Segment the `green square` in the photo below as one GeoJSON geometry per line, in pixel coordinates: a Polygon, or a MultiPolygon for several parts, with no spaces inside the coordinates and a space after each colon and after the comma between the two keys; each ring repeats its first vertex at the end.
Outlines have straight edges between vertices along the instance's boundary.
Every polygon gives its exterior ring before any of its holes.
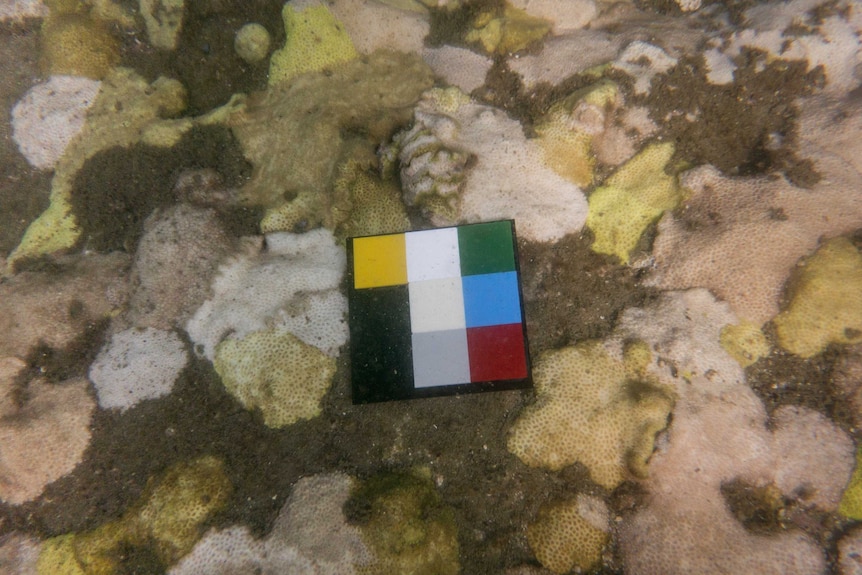
{"type": "Polygon", "coordinates": [[[515,271],[513,221],[499,221],[486,223],[467,225],[458,228],[460,259],[462,276],[515,271]]]}

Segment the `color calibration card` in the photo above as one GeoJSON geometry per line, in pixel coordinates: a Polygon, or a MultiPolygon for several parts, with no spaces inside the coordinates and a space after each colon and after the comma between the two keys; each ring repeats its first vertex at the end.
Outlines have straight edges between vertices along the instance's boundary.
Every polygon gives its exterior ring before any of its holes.
{"type": "Polygon", "coordinates": [[[526,387],[530,386],[529,360],[516,254],[514,221],[500,221],[446,228],[348,239],[350,328],[353,404],[526,387]]]}

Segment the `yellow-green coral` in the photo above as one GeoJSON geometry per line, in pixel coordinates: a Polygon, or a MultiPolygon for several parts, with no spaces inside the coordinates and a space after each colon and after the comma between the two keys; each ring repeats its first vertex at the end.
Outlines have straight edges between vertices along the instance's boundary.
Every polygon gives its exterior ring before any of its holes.
{"type": "Polygon", "coordinates": [[[327,70],[338,64],[357,58],[358,54],[350,38],[342,25],[323,4],[310,6],[297,11],[292,4],[286,3],[282,12],[286,35],[285,46],[273,54],[270,60],[269,85],[275,85],[307,72],[327,70]]]}
{"type": "Polygon", "coordinates": [[[780,345],[792,353],[802,357],[811,357],[821,352],[830,344],[848,344],[862,342],[862,255],[849,239],[841,237],[830,240],[821,246],[814,255],[806,260],[797,277],[791,282],[789,306],[773,319],[780,345]]]}
{"type": "Polygon", "coordinates": [[[856,457],[856,465],[850,481],[843,494],[838,510],[840,514],[851,519],[859,521],[862,520],[862,446],[857,448],[856,457]]]}
{"type": "Polygon", "coordinates": [[[408,573],[412,575],[456,575],[460,570],[457,530],[452,510],[442,502],[434,486],[427,467],[407,473],[385,473],[368,479],[355,489],[346,508],[361,510],[357,517],[350,517],[360,529],[362,539],[375,555],[371,565],[359,567],[359,572],[368,575],[388,575],[394,573],[408,573]]]}
{"type": "Polygon", "coordinates": [[[594,498],[582,495],[574,499],[556,502],[542,507],[535,521],[527,527],[527,540],[536,557],[543,566],[557,574],[569,573],[576,568],[581,572],[590,570],[598,564],[602,556],[602,551],[609,539],[607,520],[607,510],[603,509],[594,515],[605,515],[602,519],[605,524],[601,525],[594,517],[589,517],[591,509],[586,509],[594,498]]]}
{"type": "Polygon", "coordinates": [[[75,177],[86,161],[102,151],[116,146],[127,147],[137,142],[145,133],[151,136],[147,143],[156,144],[161,140],[168,146],[176,140],[176,133],[188,129],[192,124],[160,119],[177,114],[185,108],[185,90],[178,81],[161,77],[150,84],[131,69],[116,68],[105,79],[93,105],[88,112],[87,119],[81,133],[71,142],[55,168],[49,206],[27,229],[19,245],[9,257],[9,266],[13,267],[18,261],[70,248],[76,244],[81,233],[71,208],[70,199],[75,177]],[[153,126],[158,123],[167,123],[158,138],[154,137],[153,126]]]}
{"type": "Polygon", "coordinates": [[[43,22],[41,33],[41,45],[40,64],[44,75],[74,75],[100,79],[104,78],[120,60],[120,42],[108,29],[107,25],[98,19],[83,11],[76,11],[67,6],[57,5],[43,22]]]}
{"type": "Polygon", "coordinates": [[[536,126],[538,141],[544,152],[546,163],[561,176],[582,187],[592,184],[594,175],[595,155],[592,146],[594,135],[604,129],[605,116],[609,108],[619,101],[619,90],[616,84],[606,79],[576,92],[554,104],[536,126]]]}
{"type": "Polygon", "coordinates": [[[339,237],[347,237],[369,235],[405,231],[409,229],[410,225],[398,186],[393,181],[385,181],[370,171],[361,161],[351,160],[342,164],[339,170],[339,176],[335,183],[336,195],[346,198],[350,206],[349,214],[345,214],[345,219],[338,227],[339,237]]]}
{"type": "Polygon", "coordinates": [[[161,475],[151,478],[138,501],[127,510],[120,519],[108,522],[91,531],[54,537],[43,544],[37,563],[37,572],[41,575],[111,575],[119,572],[124,554],[131,548],[150,549],[165,568],[188,553],[200,537],[203,523],[226,504],[232,488],[222,462],[213,456],[204,456],[189,462],[181,462],[170,467],[161,475]]]}
{"type": "Polygon", "coordinates": [[[534,378],[538,399],[536,404],[525,409],[510,431],[507,448],[527,465],[557,470],[580,461],[586,466],[595,482],[609,489],[615,488],[630,474],[643,477],[647,471],[647,462],[652,453],[655,434],[666,426],[668,416],[674,404],[674,391],[649,377],[643,370],[645,345],[631,345],[625,354],[626,361],[619,361],[610,356],[600,342],[586,342],[579,345],[545,353],[539,359],[534,370],[534,378]]]}
{"type": "Polygon", "coordinates": [[[249,334],[240,340],[228,339],[217,346],[214,364],[227,390],[249,409],[257,408],[261,411],[265,425],[272,427],[282,427],[303,419],[310,419],[320,414],[320,401],[329,389],[336,367],[335,360],[315,347],[305,343],[289,332],[268,329],[249,334]]]}
{"type": "Polygon", "coordinates": [[[550,22],[530,15],[524,11],[506,4],[501,12],[496,10],[489,10],[481,12],[475,19],[473,23],[473,28],[466,36],[466,41],[479,43],[489,53],[506,54],[523,50],[533,43],[541,40],[550,32],[550,22]]]}
{"type": "Polygon", "coordinates": [[[747,321],[745,321],[737,325],[728,325],[722,328],[720,335],[720,343],[723,349],[729,353],[743,367],[747,367],[770,353],[771,347],[766,337],[757,325],[747,321]]]}
{"type": "Polygon", "coordinates": [[[651,144],[627,162],[604,182],[589,198],[589,210],[586,224],[596,237],[591,249],[599,253],[615,255],[624,263],[628,263],[631,253],[637,246],[644,231],[667,210],[674,209],[684,198],[676,176],[665,173],[665,168],[674,153],[674,147],[671,142],[651,144]]]}

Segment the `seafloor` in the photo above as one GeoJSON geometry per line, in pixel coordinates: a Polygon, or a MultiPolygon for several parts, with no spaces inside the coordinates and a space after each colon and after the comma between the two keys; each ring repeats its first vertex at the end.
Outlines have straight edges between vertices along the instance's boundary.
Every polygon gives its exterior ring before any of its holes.
{"type": "Polygon", "coordinates": [[[274,573],[534,574],[579,572],[641,574],[862,574],[862,472],[855,471],[862,414],[862,4],[857,0],[722,1],[612,0],[212,0],[0,0],[0,574],[274,573]],[[352,405],[344,244],[349,237],[501,219],[514,219],[534,389],[352,405]]]}

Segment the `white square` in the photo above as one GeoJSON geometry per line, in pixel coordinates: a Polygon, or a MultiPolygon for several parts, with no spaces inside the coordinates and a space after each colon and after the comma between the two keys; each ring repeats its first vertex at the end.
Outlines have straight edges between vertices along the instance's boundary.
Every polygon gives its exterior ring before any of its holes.
{"type": "Polygon", "coordinates": [[[453,278],[446,278],[408,283],[411,324],[412,333],[449,330],[466,328],[466,324],[461,276],[453,278]]]}
{"type": "Polygon", "coordinates": [[[443,229],[409,232],[405,234],[405,240],[408,282],[457,277],[461,275],[458,237],[457,228],[443,228],[443,229]]]}

